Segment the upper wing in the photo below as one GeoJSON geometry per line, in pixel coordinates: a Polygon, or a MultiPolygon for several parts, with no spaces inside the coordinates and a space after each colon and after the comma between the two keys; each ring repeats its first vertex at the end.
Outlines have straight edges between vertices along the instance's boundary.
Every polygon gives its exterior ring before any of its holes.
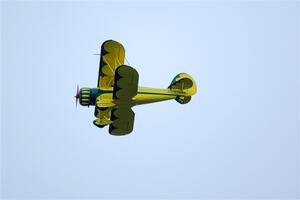
{"type": "Polygon", "coordinates": [[[138,82],[139,76],[137,71],[133,68],[129,66],[125,65],[121,65],[116,69],[115,74],[114,84],[113,95],[113,99],[118,100],[125,101],[129,101],[137,94],[138,86],[138,82]]]}
{"type": "Polygon", "coordinates": [[[130,107],[118,107],[120,108],[113,109],[111,112],[111,117],[110,119],[112,122],[109,127],[109,133],[113,135],[118,135],[116,136],[125,135],[131,133],[133,129],[134,121],[135,114],[134,113],[130,107]]]}
{"type": "Polygon", "coordinates": [[[126,104],[137,94],[138,82],[138,77],[139,79],[138,73],[135,69],[129,66],[125,65],[121,65],[116,69],[115,74],[113,95],[113,99],[117,101],[116,102],[119,107],[112,109],[110,119],[112,122],[109,127],[109,133],[113,135],[125,135],[130,133],[133,129],[134,119],[135,115],[130,106],[130,104],[126,104]],[[121,106],[117,103],[121,102],[121,106]]]}
{"type": "Polygon", "coordinates": [[[119,66],[124,64],[125,54],[125,50],[122,44],[112,40],[107,40],[102,44],[101,49],[100,61],[99,68],[98,83],[97,88],[104,87],[113,87],[114,83],[114,79],[115,71],[119,66]]]}

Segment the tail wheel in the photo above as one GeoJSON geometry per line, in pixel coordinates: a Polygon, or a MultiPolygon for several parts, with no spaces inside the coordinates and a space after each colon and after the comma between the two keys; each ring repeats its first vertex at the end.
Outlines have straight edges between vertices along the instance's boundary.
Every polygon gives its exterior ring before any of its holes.
{"type": "Polygon", "coordinates": [[[191,96],[178,96],[174,99],[179,103],[182,104],[186,104],[191,100],[191,96]]]}

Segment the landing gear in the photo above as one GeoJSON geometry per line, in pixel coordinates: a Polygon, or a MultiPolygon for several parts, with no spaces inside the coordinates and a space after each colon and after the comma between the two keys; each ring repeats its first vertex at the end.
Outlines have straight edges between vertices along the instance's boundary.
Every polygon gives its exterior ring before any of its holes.
{"type": "Polygon", "coordinates": [[[103,117],[101,118],[95,119],[93,122],[94,125],[100,128],[102,128],[106,126],[107,125],[111,124],[113,122],[111,120],[106,118],[107,117],[103,117]]]}
{"type": "Polygon", "coordinates": [[[95,123],[95,121],[92,123],[99,128],[102,128],[106,126],[107,125],[99,125],[95,123]]]}

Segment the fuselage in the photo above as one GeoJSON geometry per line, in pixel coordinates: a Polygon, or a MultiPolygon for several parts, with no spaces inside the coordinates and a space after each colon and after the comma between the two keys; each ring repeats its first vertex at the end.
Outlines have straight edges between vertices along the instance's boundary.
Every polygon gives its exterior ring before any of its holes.
{"type": "Polygon", "coordinates": [[[137,95],[133,98],[133,100],[136,105],[151,103],[168,100],[174,99],[178,96],[184,95],[184,93],[180,92],[171,91],[170,89],[161,89],[142,87],[140,87],[139,86],[137,95]]]}
{"type": "Polygon", "coordinates": [[[124,105],[124,104],[132,106],[151,103],[168,100],[174,99],[179,96],[184,96],[184,92],[176,91],[168,89],[161,89],[145,87],[138,87],[137,95],[131,99],[133,100],[129,102],[124,102],[117,100],[113,99],[113,87],[110,88],[82,88],[80,91],[80,104],[83,105],[88,106],[97,104],[98,107],[114,107],[120,105],[124,105]],[[89,92],[89,98],[84,94],[88,92],[89,92]],[[83,98],[86,96],[86,99],[83,98]]]}

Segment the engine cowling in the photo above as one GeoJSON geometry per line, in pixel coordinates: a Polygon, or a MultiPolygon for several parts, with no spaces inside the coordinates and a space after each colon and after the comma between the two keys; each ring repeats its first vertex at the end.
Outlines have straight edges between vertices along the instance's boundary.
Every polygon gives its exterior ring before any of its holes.
{"type": "Polygon", "coordinates": [[[96,100],[99,95],[101,94],[101,90],[97,88],[90,88],[84,87],[80,89],[79,96],[79,102],[82,106],[86,106],[95,105],[96,100]]]}
{"type": "Polygon", "coordinates": [[[80,94],[79,103],[83,106],[89,106],[90,104],[90,89],[88,88],[81,88],[80,90],[80,94]]]}

